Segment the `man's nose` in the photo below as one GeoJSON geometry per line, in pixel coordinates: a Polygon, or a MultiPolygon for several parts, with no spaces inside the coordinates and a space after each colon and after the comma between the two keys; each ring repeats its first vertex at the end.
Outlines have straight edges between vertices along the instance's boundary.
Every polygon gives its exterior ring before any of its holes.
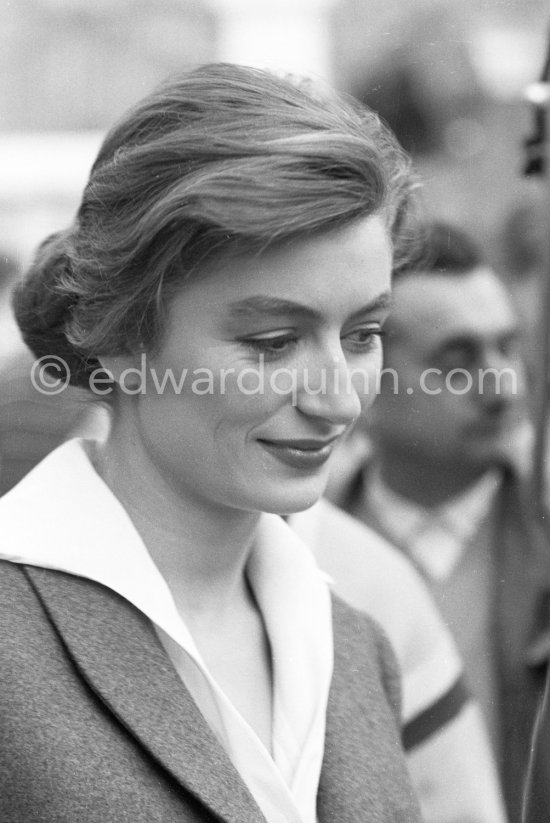
{"type": "Polygon", "coordinates": [[[511,356],[501,351],[497,348],[491,348],[485,352],[478,376],[478,392],[487,405],[497,410],[513,402],[523,392],[524,380],[524,369],[520,358],[516,356],[511,356]]]}

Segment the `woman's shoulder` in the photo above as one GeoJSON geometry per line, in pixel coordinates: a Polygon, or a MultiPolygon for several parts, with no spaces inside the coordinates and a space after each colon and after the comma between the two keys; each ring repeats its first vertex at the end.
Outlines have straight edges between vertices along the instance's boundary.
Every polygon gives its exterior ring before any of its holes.
{"type": "Polygon", "coordinates": [[[22,595],[26,592],[30,592],[30,586],[24,574],[24,567],[14,562],[0,558],[0,613],[11,612],[12,609],[18,612],[23,612],[25,607],[22,601],[22,595]]]}
{"type": "Polygon", "coordinates": [[[462,669],[454,641],[439,614],[424,582],[406,557],[371,528],[323,499],[309,510],[291,518],[291,524],[311,547],[319,565],[331,578],[334,591],[354,608],[376,620],[389,638],[398,660],[403,679],[404,718],[408,720],[429,707],[454,685],[462,669]]]}
{"type": "Polygon", "coordinates": [[[342,793],[341,786],[346,785],[345,799],[331,819],[343,819],[345,809],[350,806],[357,811],[357,819],[363,819],[365,808],[372,807],[381,796],[388,805],[391,820],[419,820],[416,799],[399,745],[401,737],[400,720],[400,677],[393,652],[382,630],[372,618],[350,606],[333,594],[334,658],[333,677],[327,705],[325,759],[321,782],[319,808],[342,793]]]}
{"type": "Polygon", "coordinates": [[[401,707],[401,673],[393,649],[383,629],[371,616],[355,608],[333,593],[332,597],[335,677],[345,678],[352,690],[357,692],[356,697],[362,703],[366,689],[371,695],[377,693],[387,701],[397,725],[400,725],[401,707]]]}
{"type": "Polygon", "coordinates": [[[75,439],[66,442],[50,453],[21,480],[17,485],[0,497],[0,559],[9,560],[19,563],[48,568],[63,568],[65,564],[58,562],[68,554],[74,553],[75,535],[86,535],[102,515],[104,497],[111,498],[103,492],[103,486],[94,471],[86,454],[83,441],[75,439]]]}
{"type": "MultiPolygon", "coordinates": [[[[33,587],[24,565],[0,558],[0,636],[3,640],[0,644],[0,683],[4,682],[4,677],[8,677],[10,671],[29,672],[29,677],[43,654],[48,654],[52,633],[47,616],[33,587]]],[[[5,688],[1,691],[5,696],[5,688]]]]}

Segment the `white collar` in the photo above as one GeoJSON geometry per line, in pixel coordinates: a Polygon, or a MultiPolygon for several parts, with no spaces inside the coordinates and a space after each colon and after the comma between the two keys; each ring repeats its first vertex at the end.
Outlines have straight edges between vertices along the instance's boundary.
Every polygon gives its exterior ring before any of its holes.
{"type": "MultiPolygon", "coordinates": [[[[92,467],[85,450],[85,441],[72,440],[55,450],[18,485],[0,499],[0,519],[3,538],[0,556],[10,561],[59,570],[99,582],[131,602],[192,657],[212,681],[189,632],[177,610],[168,586],[154,563],[126,511],[92,467]]],[[[273,759],[300,812],[301,820],[315,821],[316,794],[324,750],[325,717],[333,663],[331,611],[329,589],[309,550],[279,516],[262,514],[256,540],[246,570],[264,619],[275,661],[274,698],[273,759]]],[[[249,786],[261,805],[253,786],[249,786]]]]}

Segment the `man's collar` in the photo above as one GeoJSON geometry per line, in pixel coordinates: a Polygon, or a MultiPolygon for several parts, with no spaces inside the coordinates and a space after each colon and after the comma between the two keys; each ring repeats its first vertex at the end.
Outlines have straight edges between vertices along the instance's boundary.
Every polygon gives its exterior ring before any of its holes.
{"type": "Polygon", "coordinates": [[[369,473],[369,479],[365,487],[367,510],[374,512],[386,534],[412,558],[429,577],[442,580],[450,575],[459,563],[485,515],[488,511],[502,481],[501,473],[496,469],[489,471],[465,490],[441,505],[431,508],[424,507],[395,492],[384,482],[378,469],[373,466],[369,473]]]}

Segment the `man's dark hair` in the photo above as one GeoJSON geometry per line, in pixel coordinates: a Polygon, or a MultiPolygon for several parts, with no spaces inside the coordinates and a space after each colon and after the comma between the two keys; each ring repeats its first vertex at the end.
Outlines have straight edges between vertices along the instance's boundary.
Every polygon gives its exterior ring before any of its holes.
{"type": "Polygon", "coordinates": [[[476,243],[463,229],[442,221],[436,221],[421,226],[415,239],[415,248],[407,263],[394,272],[394,277],[399,278],[416,272],[460,274],[471,270],[483,264],[483,258],[481,252],[476,243]]]}

